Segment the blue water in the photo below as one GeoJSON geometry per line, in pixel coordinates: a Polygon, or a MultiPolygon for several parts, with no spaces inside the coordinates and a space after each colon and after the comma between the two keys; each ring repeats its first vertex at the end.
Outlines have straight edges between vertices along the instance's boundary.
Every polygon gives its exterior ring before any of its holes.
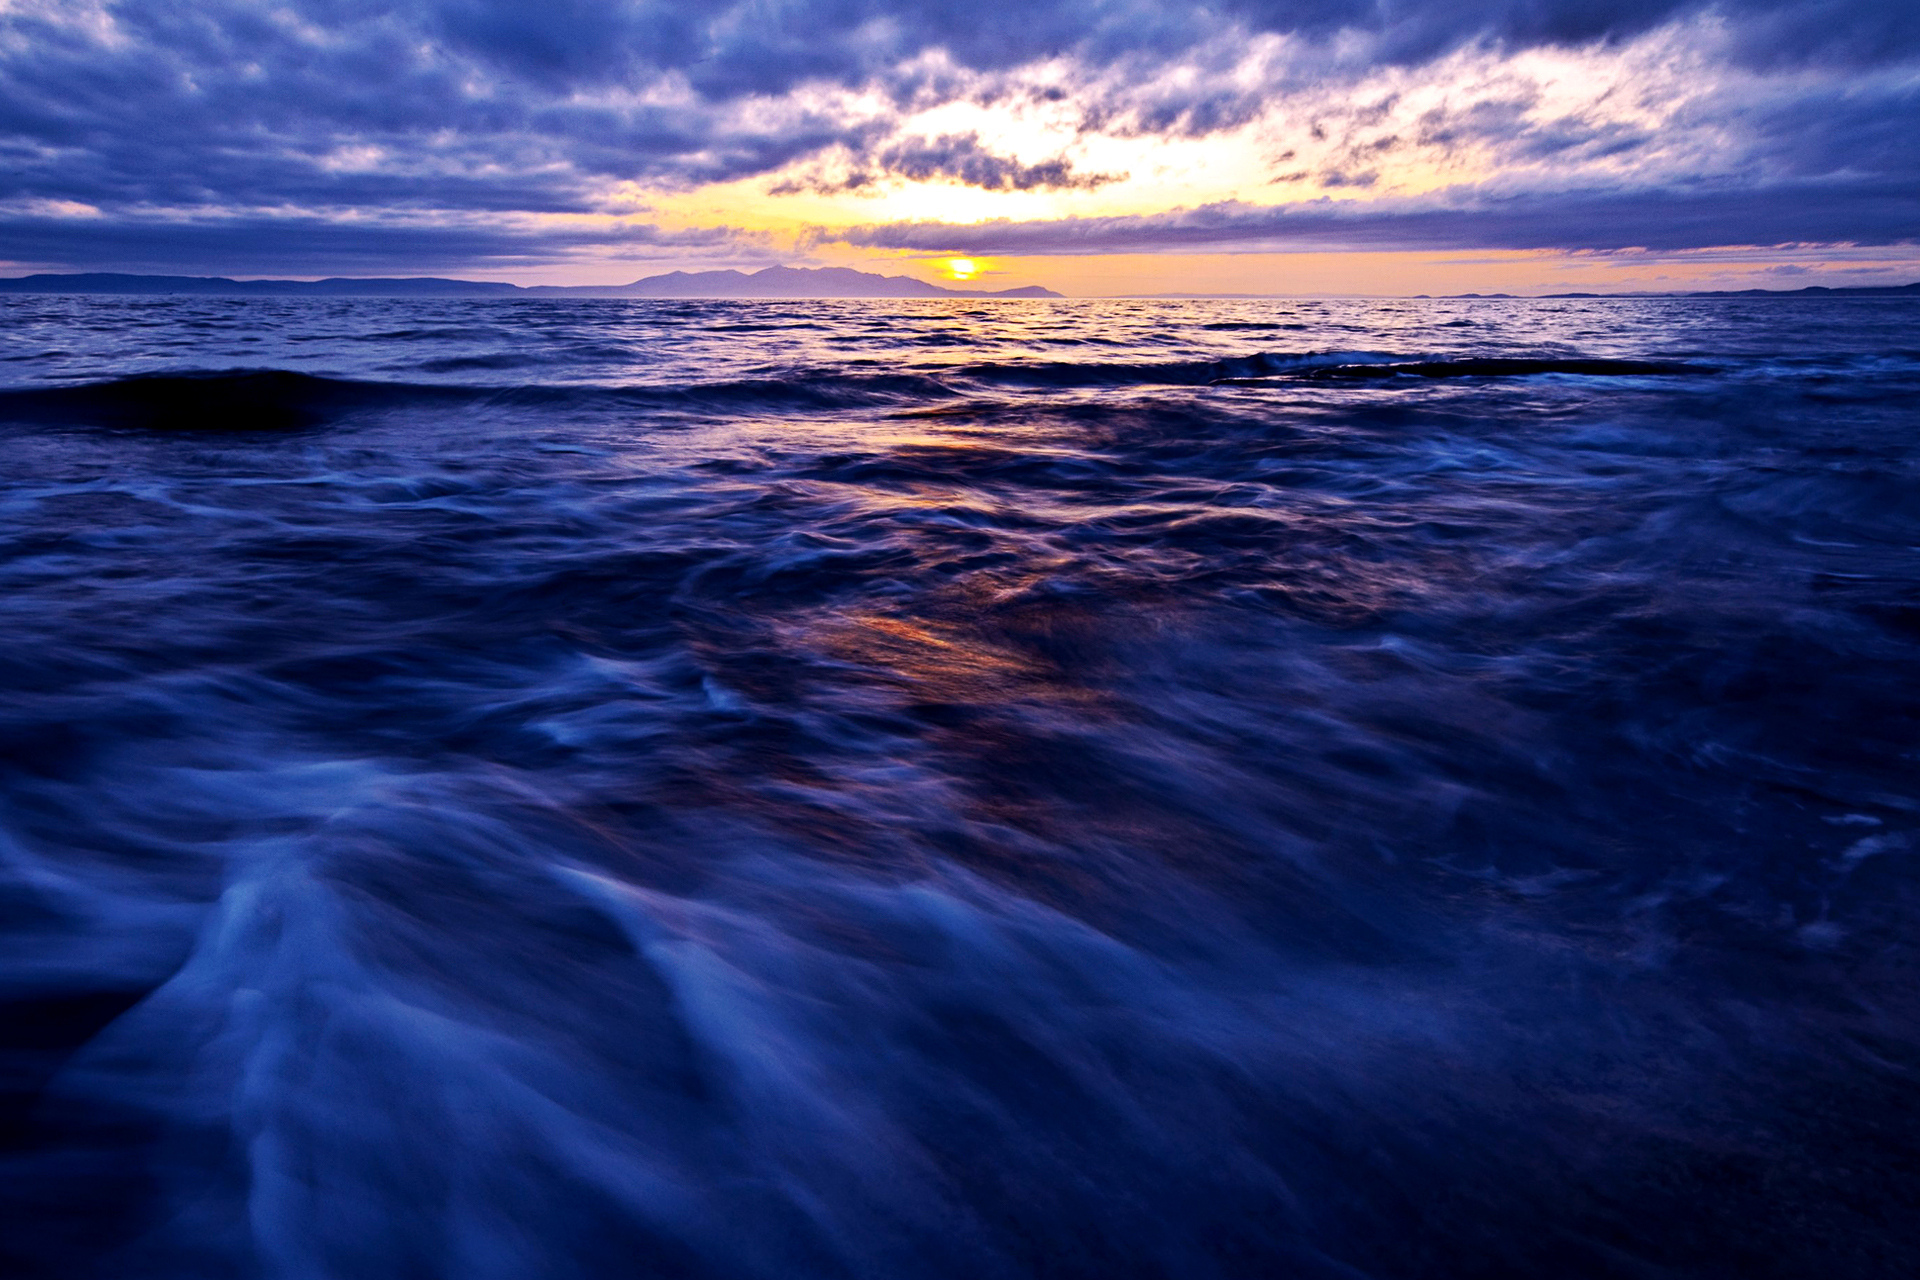
{"type": "Polygon", "coordinates": [[[552,302],[16,297],[0,314],[0,1269],[10,1276],[424,1278],[1910,1276],[1920,1268],[1920,303],[1898,299],[1216,302],[552,302]]]}

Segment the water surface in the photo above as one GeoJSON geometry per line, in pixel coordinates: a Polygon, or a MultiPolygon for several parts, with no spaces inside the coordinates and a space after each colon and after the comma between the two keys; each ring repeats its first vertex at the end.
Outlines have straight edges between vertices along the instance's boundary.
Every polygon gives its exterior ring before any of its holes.
{"type": "Polygon", "coordinates": [[[1920,304],[1901,299],[1281,302],[553,302],[17,297],[0,315],[0,1242],[15,1275],[74,1277],[930,1277],[1905,1276],[1920,1268],[1920,1000],[1915,981],[1920,630],[1920,304]]]}

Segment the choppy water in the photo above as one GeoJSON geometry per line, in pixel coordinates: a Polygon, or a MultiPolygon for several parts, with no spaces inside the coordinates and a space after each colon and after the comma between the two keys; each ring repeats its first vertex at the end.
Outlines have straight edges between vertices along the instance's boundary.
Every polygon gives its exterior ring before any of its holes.
{"type": "Polygon", "coordinates": [[[1920,1266],[1920,893],[1920,305],[1895,299],[1216,303],[626,303],[13,298],[0,325],[0,1254],[18,1275],[74,1277],[923,1277],[1906,1276],[1920,1266]]]}

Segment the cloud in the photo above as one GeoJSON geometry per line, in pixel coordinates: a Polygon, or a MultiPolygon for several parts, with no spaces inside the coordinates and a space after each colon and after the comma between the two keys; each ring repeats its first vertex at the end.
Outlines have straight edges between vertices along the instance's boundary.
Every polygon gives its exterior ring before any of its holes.
{"type": "Polygon", "coordinates": [[[691,252],[729,256],[755,248],[756,237],[727,226],[668,232],[648,224],[602,221],[561,225],[465,218],[410,222],[382,219],[241,214],[218,217],[164,218],[61,217],[27,210],[0,213],[0,240],[4,258],[26,266],[75,263],[74,269],[228,275],[447,274],[551,263],[580,255],[640,260],[675,258],[691,252]]]}
{"type": "MultiPolygon", "coordinates": [[[[952,0],[171,0],[0,0],[0,210],[0,258],[98,267],[165,260],[227,271],[230,253],[264,254],[273,229],[333,227],[312,249],[365,258],[471,243],[478,262],[577,251],[582,244],[549,230],[553,218],[601,213],[632,196],[751,179],[788,193],[934,182],[1008,196],[1095,197],[1150,169],[1078,143],[1095,137],[1142,146],[1301,122],[1321,136],[1264,175],[1366,198],[1373,215],[1312,214],[1356,235],[1398,225],[1419,236],[1484,215],[1490,235],[1514,239],[1529,216],[1497,189],[1536,190],[1548,171],[1598,192],[1623,185],[1670,190],[1673,226],[1691,181],[1746,173],[1733,187],[1821,205],[1770,216],[1848,238],[1883,234],[1882,188],[1920,180],[1912,120],[1920,111],[1920,8],[1877,0],[1464,0],[1443,6],[1426,0],[1037,0],[1004,17],[952,0]],[[1459,62],[1502,64],[1541,50],[1581,49],[1603,58],[1665,32],[1694,69],[1598,107],[1561,107],[1541,82],[1431,91],[1415,113],[1410,89],[1459,62]],[[1450,182],[1479,165],[1480,202],[1403,209],[1400,174],[1423,163],[1450,182]],[[981,124],[934,120],[944,110],[1011,113],[1046,110],[1063,132],[1048,146],[1016,146],[981,124]],[[88,218],[30,214],[83,206],[88,218]]],[[[1053,221],[1048,237],[1197,235],[1197,212],[1053,221]]],[[[1228,220],[1303,227],[1295,200],[1275,212],[1228,220]]],[[[1543,218],[1577,197],[1548,194],[1533,204],[1543,218]]],[[[1657,190],[1631,207],[1654,210],[1657,190]]]]}
{"type": "Polygon", "coordinates": [[[1556,249],[1560,250],[1687,249],[1729,245],[1910,244],[1920,240],[1920,191],[1905,183],[1801,184],[1758,189],[1648,190],[1615,192],[1442,193],[1435,198],[1365,202],[1322,199],[1280,206],[1222,204],[1144,215],[962,224],[912,222],[817,230],[813,238],[875,249],[988,256],[1069,255],[1155,252],[1260,252],[1370,250],[1556,249]]]}
{"type": "Polygon", "coordinates": [[[1125,180],[1126,174],[1080,172],[1065,155],[1029,163],[988,150],[975,132],[928,137],[913,137],[876,149],[860,158],[843,162],[836,176],[816,175],[790,180],[773,188],[774,195],[805,190],[828,192],[867,190],[889,179],[920,182],[944,181],[991,191],[1090,190],[1125,180]]]}

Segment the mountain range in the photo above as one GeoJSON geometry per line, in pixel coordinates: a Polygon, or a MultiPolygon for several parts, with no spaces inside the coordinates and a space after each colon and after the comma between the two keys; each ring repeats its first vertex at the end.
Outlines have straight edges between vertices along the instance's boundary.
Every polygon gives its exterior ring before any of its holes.
{"type": "Polygon", "coordinates": [[[881,275],[844,268],[802,268],[774,266],[750,273],[728,270],[691,273],[678,271],[611,286],[520,286],[503,282],[471,281],[433,277],[235,280],[231,278],[104,273],[42,274],[0,279],[0,293],[111,294],[241,296],[534,297],[681,298],[1057,298],[1063,295],[1035,285],[996,291],[951,289],[908,277],[881,275]]]}
{"type": "MultiPolygon", "coordinates": [[[[995,291],[953,289],[904,276],[881,275],[845,268],[803,268],[772,266],[750,273],[733,270],[665,273],[619,285],[535,286],[434,277],[236,280],[232,278],[108,273],[48,273],[0,279],[0,294],[120,294],[125,295],[442,297],[446,298],[545,297],[696,299],[907,298],[1059,298],[1064,295],[1036,285],[995,291]]],[[[1920,294],[1920,282],[1901,286],[1810,287],[1788,290],[1753,289],[1703,292],[1567,293],[1532,296],[1565,299],[1620,297],[1722,297],[1909,296],[1920,294]]],[[[1170,293],[1153,296],[1169,299],[1201,298],[1266,299],[1277,295],[1244,293],[1226,294],[1170,293]]],[[[1445,297],[1503,299],[1527,295],[1467,293],[1445,297]]]]}

